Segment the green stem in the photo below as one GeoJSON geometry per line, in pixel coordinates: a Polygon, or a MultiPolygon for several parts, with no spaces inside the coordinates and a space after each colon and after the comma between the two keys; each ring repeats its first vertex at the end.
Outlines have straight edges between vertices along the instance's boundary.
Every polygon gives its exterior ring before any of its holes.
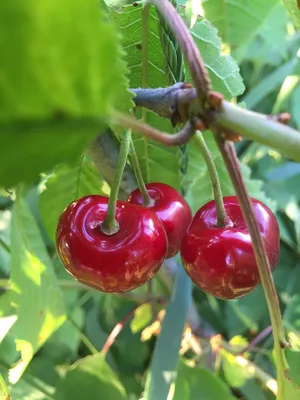
{"type": "Polygon", "coordinates": [[[252,242],[261,282],[262,283],[268,306],[273,331],[275,355],[276,357],[277,379],[278,389],[277,400],[283,400],[284,380],[285,379],[284,372],[288,366],[285,358],[284,349],[281,348],[281,344],[286,342],[279,304],[272,273],[267,255],[265,251],[260,232],[258,223],[255,216],[252,203],[248,194],[241,171],[240,166],[233,144],[229,141],[225,141],[216,133],[215,137],[237,195],[242,211],[252,242]]]}
{"type": "Polygon", "coordinates": [[[73,320],[71,316],[67,316],[67,320],[75,329],[76,330],[81,341],[86,347],[90,352],[93,355],[98,353],[98,351],[89,339],[83,334],[82,330],[78,324],[73,320]]]}
{"type": "Polygon", "coordinates": [[[201,132],[197,132],[193,139],[195,143],[200,151],[204,159],[207,166],[208,171],[212,185],[217,212],[217,221],[216,226],[219,227],[226,226],[231,223],[225,209],[223,199],[221,187],[217,169],[214,160],[206,143],[201,132]]]}
{"type": "Polygon", "coordinates": [[[138,184],[139,189],[142,195],[143,200],[143,204],[147,207],[153,205],[153,201],[150,196],[148,192],[145,184],[143,178],[135,148],[133,141],[132,139],[130,145],[131,152],[132,162],[135,174],[138,184]]]}
{"type": "MultiPolygon", "coordinates": [[[[107,128],[100,134],[99,134],[89,146],[87,152],[90,158],[91,158],[101,177],[111,186],[114,180],[116,166],[118,158],[120,145],[119,142],[112,131],[107,128]]],[[[138,186],[131,166],[127,164],[123,172],[122,181],[119,191],[119,199],[127,201],[126,200],[131,192],[138,186]]]]}
{"type": "Polygon", "coordinates": [[[247,110],[225,101],[224,100],[221,109],[213,115],[214,121],[211,125],[212,129],[215,125],[216,130],[220,132],[233,132],[237,134],[261,144],[277,149],[279,152],[296,161],[300,161],[300,133],[288,126],[277,122],[266,116],[252,111],[247,110]]]}
{"type": "Polygon", "coordinates": [[[114,181],[112,186],[106,214],[105,218],[101,226],[102,232],[108,235],[112,235],[116,233],[119,229],[119,225],[116,219],[116,206],[118,195],[119,189],[121,182],[123,173],[127,160],[131,139],[131,130],[126,130],[121,138],[121,142],[120,151],[116,167],[116,173],[114,181]]]}

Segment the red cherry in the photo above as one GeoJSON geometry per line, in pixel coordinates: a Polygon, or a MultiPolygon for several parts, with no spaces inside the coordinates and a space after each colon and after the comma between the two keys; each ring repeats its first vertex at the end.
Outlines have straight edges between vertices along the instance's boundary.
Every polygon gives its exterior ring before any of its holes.
{"type": "MultiPolygon", "coordinates": [[[[154,182],[146,185],[147,190],[150,196],[153,201],[153,205],[146,207],[155,212],[165,228],[168,240],[168,249],[166,258],[169,258],[177,254],[180,249],[182,240],[192,219],[192,214],[189,205],[181,195],[172,187],[163,183],[154,182]]],[[[143,205],[143,199],[140,190],[137,189],[131,193],[128,199],[129,203],[143,205]]]]}
{"type": "Polygon", "coordinates": [[[72,202],[64,211],[60,217],[57,228],[56,239],[58,253],[62,262],[69,273],[82,283],[105,292],[110,292],[114,293],[123,292],[137,288],[153,277],[164,261],[167,249],[167,238],[162,225],[156,215],[150,210],[124,202],[118,201],[116,209],[116,218],[119,224],[119,231],[112,235],[106,235],[100,230],[100,225],[104,220],[107,210],[108,198],[96,195],[91,195],[72,202]]]}
{"type": "MultiPolygon", "coordinates": [[[[260,281],[259,274],[251,240],[236,196],[224,197],[224,205],[227,213],[233,225],[222,227],[216,227],[217,214],[215,201],[211,201],[198,210],[182,242],[181,253],[182,262],[187,273],[196,285],[204,291],[217,297],[225,299],[232,299],[240,297],[252,291],[260,281]]],[[[280,233],[276,217],[266,205],[256,199],[252,199],[254,210],[272,271],[278,262],[280,233]]]]}

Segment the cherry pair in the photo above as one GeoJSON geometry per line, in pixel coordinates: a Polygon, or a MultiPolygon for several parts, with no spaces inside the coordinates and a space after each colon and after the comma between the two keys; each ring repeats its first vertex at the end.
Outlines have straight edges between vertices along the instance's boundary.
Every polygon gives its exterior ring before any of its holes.
{"type": "Polygon", "coordinates": [[[152,201],[151,207],[143,207],[142,195],[138,189],[131,193],[127,202],[117,201],[116,218],[119,224],[119,231],[111,236],[102,232],[101,226],[106,214],[108,202],[108,197],[94,195],[84,197],[73,202],[65,209],[59,220],[57,230],[57,249],[62,262],[68,271],[78,280],[87,285],[101,290],[105,292],[122,292],[131,290],[143,284],[154,276],[161,266],[165,258],[173,257],[180,249],[182,239],[192,219],[190,207],[184,199],[174,188],[162,183],[152,183],[145,186],[152,201]]]}
{"type": "MultiPolygon", "coordinates": [[[[252,291],[260,281],[252,244],[237,198],[233,196],[223,198],[226,212],[230,221],[226,226],[216,227],[217,215],[215,201],[209,202],[198,211],[191,222],[191,212],[189,206],[179,193],[169,186],[161,183],[153,183],[146,186],[153,203],[150,207],[142,207],[142,195],[138,189],[129,196],[128,202],[118,201],[116,216],[119,226],[119,231],[111,236],[104,234],[100,229],[107,210],[108,198],[101,196],[88,196],[75,201],[68,206],[60,218],[57,230],[57,246],[60,257],[67,270],[81,282],[106,292],[121,292],[131,290],[143,284],[154,276],[166,257],[172,257],[181,249],[181,257],[185,270],[195,284],[205,292],[224,299],[238,298],[252,291]]],[[[278,262],[280,233],[276,218],[268,207],[256,199],[251,199],[272,271],[278,262]]]]}

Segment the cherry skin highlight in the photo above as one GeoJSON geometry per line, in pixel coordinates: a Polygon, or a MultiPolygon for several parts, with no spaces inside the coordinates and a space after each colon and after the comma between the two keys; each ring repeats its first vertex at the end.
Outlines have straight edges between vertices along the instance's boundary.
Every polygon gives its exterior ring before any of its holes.
{"type": "Polygon", "coordinates": [[[104,220],[107,210],[108,198],[97,195],[91,195],[79,199],[71,203],[64,211],[60,217],[57,228],[56,237],[57,250],[60,258],[67,271],[83,284],[107,292],[116,293],[128,291],[137,288],[153,277],[161,266],[165,258],[167,250],[167,238],[163,227],[157,216],[151,210],[124,202],[118,201],[116,209],[116,219],[119,224],[119,231],[112,235],[106,235],[101,230],[101,224],[104,220]]]}
{"type": "MultiPolygon", "coordinates": [[[[154,204],[146,207],[156,213],[164,227],[168,238],[168,249],[166,258],[170,258],[179,252],[183,238],[192,219],[192,214],[189,205],[181,195],[172,187],[166,184],[157,182],[153,182],[146,185],[147,190],[154,204]]],[[[128,202],[132,204],[136,204],[143,205],[143,201],[142,194],[138,188],[129,195],[128,202]]]]}
{"type": "MultiPolygon", "coordinates": [[[[261,282],[250,236],[237,199],[234,195],[223,199],[225,208],[232,224],[224,227],[216,227],[217,215],[215,201],[210,202],[201,207],[195,215],[191,224],[183,240],[181,250],[181,257],[185,270],[194,283],[205,292],[222,299],[234,299],[249,293],[261,282]]],[[[280,250],[280,236],[279,227],[275,216],[269,208],[261,202],[255,199],[251,199],[272,271],[278,262],[280,250]]]]}

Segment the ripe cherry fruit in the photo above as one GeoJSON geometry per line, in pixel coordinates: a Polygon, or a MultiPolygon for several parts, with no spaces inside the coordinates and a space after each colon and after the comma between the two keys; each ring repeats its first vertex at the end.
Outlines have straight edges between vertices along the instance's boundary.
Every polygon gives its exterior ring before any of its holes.
{"type": "MultiPolygon", "coordinates": [[[[180,249],[182,240],[192,219],[192,214],[189,205],[181,195],[172,187],[163,183],[154,182],[146,185],[147,191],[153,202],[153,204],[146,207],[156,213],[164,227],[168,238],[168,249],[166,258],[169,258],[177,254],[180,249]]],[[[137,189],[131,193],[128,199],[128,203],[143,205],[143,200],[142,195],[139,189],[137,189]]]]}
{"type": "MultiPolygon", "coordinates": [[[[217,214],[215,201],[211,201],[198,210],[182,242],[181,253],[182,262],[187,273],[194,283],[205,292],[223,299],[232,299],[240,297],[252,291],[260,281],[257,265],[250,236],[237,199],[234,195],[223,199],[226,212],[231,221],[228,226],[216,227],[217,214]]],[[[269,261],[273,271],[279,259],[279,244],[280,236],[278,224],[275,216],[268,207],[256,199],[252,199],[253,206],[269,261]]]]}
{"type": "Polygon", "coordinates": [[[72,202],[64,211],[60,217],[57,228],[56,239],[58,253],[62,262],[69,273],[82,283],[105,292],[110,292],[114,293],[123,292],[137,288],[153,277],[163,263],[167,250],[167,238],[163,227],[156,215],[151,210],[124,202],[118,201],[116,208],[116,219],[119,224],[119,231],[112,235],[104,234],[101,229],[107,210],[108,198],[97,195],[91,195],[72,202]]]}

